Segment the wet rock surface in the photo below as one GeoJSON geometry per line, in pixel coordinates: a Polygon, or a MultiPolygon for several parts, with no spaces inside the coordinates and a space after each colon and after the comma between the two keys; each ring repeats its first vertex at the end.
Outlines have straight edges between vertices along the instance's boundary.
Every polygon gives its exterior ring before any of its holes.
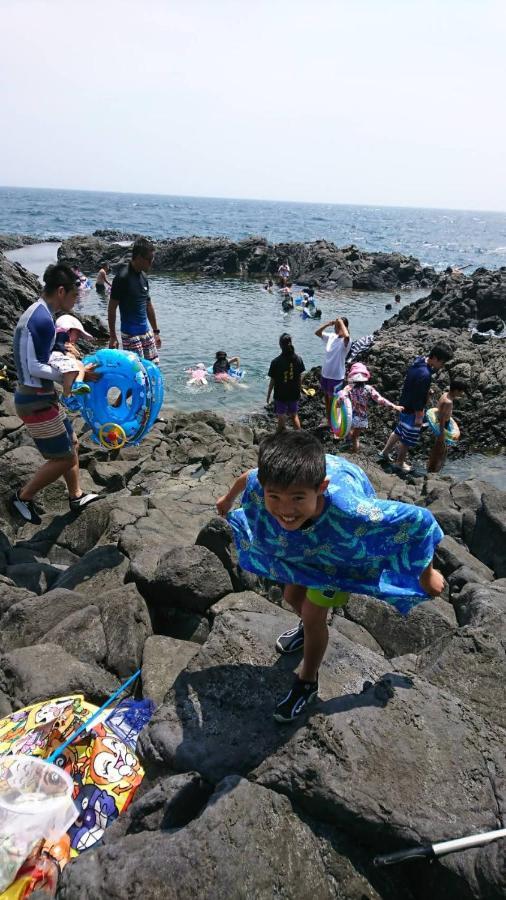
{"type": "MultiPolygon", "coordinates": [[[[63,482],[41,492],[42,524],[24,525],[9,509],[9,494],[40,465],[40,458],[14,414],[9,384],[0,387],[0,712],[5,715],[31,702],[80,691],[91,701],[102,702],[133,670],[143,668],[136,695],[153,698],[158,707],[138,744],[147,775],[131,807],[107,832],[104,846],[89,851],[66,867],[57,895],[62,898],[281,897],[329,897],[347,900],[494,900],[505,896],[505,860],[503,844],[456,854],[433,863],[412,863],[386,870],[373,868],[373,856],[411,845],[504,826],[506,811],[505,745],[506,711],[504,702],[506,594],[505,494],[476,478],[457,483],[448,478],[415,473],[406,480],[376,465],[372,427],[363,451],[351,459],[362,465],[380,495],[430,507],[447,532],[436,559],[449,583],[441,599],[421,605],[406,620],[375,599],[353,596],[343,613],[332,617],[329,646],[320,674],[320,698],[311,713],[293,726],[282,727],[271,719],[275,702],[288,690],[301,656],[279,657],[273,648],[278,634],[297,621],[281,604],[279,590],[240,572],[227,525],[216,517],[214,505],[238,474],[255,465],[258,439],[270,421],[234,429],[215,413],[166,413],[142,445],[109,455],[90,443],[78,418],[82,482],[102,497],[79,516],[69,513],[63,482]]],[[[408,321],[407,311],[395,330],[383,329],[368,359],[377,387],[394,396],[409,357],[454,327],[408,321]]],[[[313,400],[302,408],[307,426],[321,408],[313,400]]],[[[15,316],[11,316],[0,338],[9,347],[15,316]]],[[[474,354],[502,344],[492,339],[483,345],[468,344],[474,354]]],[[[21,286],[19,313],[33,296],[21,286]]],[[[472,424],[474,412],[463,405],[463,415],[472,424]]]]}

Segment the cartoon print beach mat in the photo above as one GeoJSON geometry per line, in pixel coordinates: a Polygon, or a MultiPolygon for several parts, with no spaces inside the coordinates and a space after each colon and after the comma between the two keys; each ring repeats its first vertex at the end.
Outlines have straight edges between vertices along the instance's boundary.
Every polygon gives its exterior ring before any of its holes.
{"type": "Polygon", "coordinates": [[[2,767],[14,756],[31,764],[31,756],[45,761],[52,754],[53,766],[44,761],[43,770],[53,770],[69,783],[74,807],[73,821],[56,843],[46,840],[31,847],[15,868],[16,879],[12,883],[0,881],[0,900],[22,900],[36,889],[54,897],[60,871],[69,860],[100,842],[105,830],[130,803],[145,773],[135,753],[137,735],[152,713],[152,709],[146,710],[144,701],[125,700],[99,718],[58,754],[58,749],[98,708],[78,694],[43,701],[21,709],[0,720],[0,864],[2,860],[1,804],[2,800],[2,767]]]}

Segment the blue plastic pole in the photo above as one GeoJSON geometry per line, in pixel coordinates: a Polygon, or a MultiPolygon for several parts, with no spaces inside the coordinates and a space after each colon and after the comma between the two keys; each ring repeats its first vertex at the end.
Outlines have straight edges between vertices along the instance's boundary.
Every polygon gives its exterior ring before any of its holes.
{"type": "Polygon", "coordinates": [[[45,760],[49,763],[53,763],[68,746],[99,717],[99,716],[120,694],[124,692],[127,688],[141,673],[141,669],[139,669],[112,694],[99,709],[88,717],[67,739],[64,743],[54,750],[52,754],[45,760]]]}

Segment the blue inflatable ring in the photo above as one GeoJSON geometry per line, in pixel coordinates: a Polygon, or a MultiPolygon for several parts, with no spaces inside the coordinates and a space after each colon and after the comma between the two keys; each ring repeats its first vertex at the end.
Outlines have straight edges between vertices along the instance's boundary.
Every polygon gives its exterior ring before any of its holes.
{"type": "Polygon", "coordinates": [[[102,349],[82,359],[84,364],[95,364],[97,373],[101,375],[100,381],[90,383],[90,393],[79,396],[79,411],[92,430],[92,437],[95,442],[107,447],[107,443],[103,441],[103,428],[107,425],[115,425],[124,432],[128,444],[136,446],[149,431],[157,418],[163,401],[164,388],[162,376],[157,366],[147,359],[142,359],[133,352],[111,349],[102,349]],[[121,398],[118,406],[113,406],[114,396],[110,394],[111,388],[121,391],[121,398]]]}

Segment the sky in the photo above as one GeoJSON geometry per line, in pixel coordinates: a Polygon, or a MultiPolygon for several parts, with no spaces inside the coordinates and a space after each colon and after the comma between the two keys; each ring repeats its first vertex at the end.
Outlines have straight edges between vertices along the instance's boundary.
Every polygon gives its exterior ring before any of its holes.
{"type": "Polygon", "coordinates": [[[3,28],[0,73],[2,92],[2,136],[0,142],[0,185],[8,185],[322,202],[506,210],[504,90],[506,82],[506,2],[495,0],[254,0],[0,0],[3,28]]]}

